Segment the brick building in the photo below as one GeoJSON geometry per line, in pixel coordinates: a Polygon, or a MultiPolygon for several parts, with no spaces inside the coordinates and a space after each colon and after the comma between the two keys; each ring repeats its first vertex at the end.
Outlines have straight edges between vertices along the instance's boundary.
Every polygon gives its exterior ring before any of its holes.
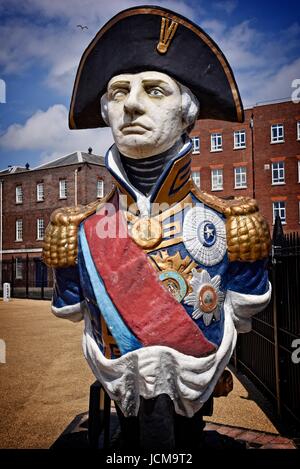
{"type": "Polygon", "coordinates": [[[0,184],[1,188],[0,201],[2,205],[2,238],[1,243],[3,260],[12,258],[12,255],[16,260],[16,279],[18,276],[18,259],[41,257],[44,231],[49,221],[51,213],[55,208],[80,204],[86,204],[101,197],[112,189],[112,179],[105,167],[103,157],[92,154],[90,148],[88,153],[76,152],[32,169],[25,167],[11,167],[0,172],[0,184]]]}
{"type": "MultiPolygon", "coordinates": [[[[299,231],[300,225],[300,105],[288,101],[255,106],[245,111],[245,123],[239,124],[212,120],[198,121],[191,134],[194,145],[192,164],[192,176],[201,189],[222,197],[246,195],[257,199],[261,211],[268,221],[271,229],[276,214],[280,215],[285,231],[299,231]]],[[[22,279],[22,266],[26,257],[36,261],[41,255],[44,231],[53,210],[58,207],[86,204],[102,196],[112,188],[112,178],[105,168],[103,157],[93,155],[90,148],[88,153],[76,152],[35,168],[23,167],[11,167],[0,172],[0,212],[2,212],[2,227],[0,215],[0,256],[2,247],[2,261],[14,259],[14,271],[6,274],[8,280],[14,277],[16,282],[22,279]]],[[[32,284],[38,284],[40,263],[34,269],[32,284]]],[[[0,268],[4,282],[5,271],[0,268]]]]}
{"type": "Polygon", "coordinates": [[[268,221],[271,229],[276,214],[280,215],[285,232],[300,231],[300,105],[287,101],[285,102],[258,105],[245,110],[245,122],[241,124],[210,120],[198,121],[191,135],[193,139],[194,147],[192,167],[194,180],[203,190],[222,197],[247,195],[257,199],[262,213],[268,221]]]}

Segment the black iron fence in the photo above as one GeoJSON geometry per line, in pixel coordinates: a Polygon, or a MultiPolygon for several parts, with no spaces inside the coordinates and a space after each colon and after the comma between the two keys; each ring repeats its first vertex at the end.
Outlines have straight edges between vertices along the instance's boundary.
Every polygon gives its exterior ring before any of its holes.
{"type": "Polygon", "coordinates": [[[279,416],[284,417],[290,417],[297,422],[300,422],[300,236],[295,233],[285,236],[281,236],[273,246],[272,256],[270,260],[270,278],[273,292],[271,302],[265,310],[253,318],[251,333],[239,335],[235,355],[235,362],[240,370],[244,372],[276,405],[279,416]]]}
{"type": "Polygon", "coordinates": [[[20,298],[45,299],[51,299],[53,286],[53,274],[52,270],[46,266],[40,258],[28,258],[30,257],[22,258],[18,257],[18,258],[13,257],[2,261],[2,283],[9,283],[11,288],[11,297],[20,298]]]}

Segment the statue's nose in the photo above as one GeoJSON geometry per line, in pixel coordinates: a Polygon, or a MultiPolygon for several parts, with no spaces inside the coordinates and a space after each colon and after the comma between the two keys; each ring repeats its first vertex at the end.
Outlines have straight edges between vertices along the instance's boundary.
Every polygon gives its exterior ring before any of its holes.
{"type": "Polygon", "coordinates": [[[124,104],[124,110],[129,113],[134,113],[143,114],[144,112],[144,107],[140,93],[138,89],[131,89],[126,98],[124,104]]]}

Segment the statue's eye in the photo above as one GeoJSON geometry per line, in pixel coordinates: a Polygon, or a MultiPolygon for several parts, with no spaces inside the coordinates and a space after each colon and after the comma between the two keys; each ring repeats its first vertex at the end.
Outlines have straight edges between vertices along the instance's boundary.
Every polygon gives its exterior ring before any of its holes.
{"type": "Polygon", "coordinates": [[[147,93],[151,96],[156,97],[160,97],[164,96],[164,94],[162,90],[160,88],[156,87],[152,87],[147,90],[147,93]]]}
{"type": "Polygon", "coordinates": [[[117,100],[116,101],[124,99],[128,92],[126,89],[116,89],[112,94],[112,95],[113,100],[117,100]]]}

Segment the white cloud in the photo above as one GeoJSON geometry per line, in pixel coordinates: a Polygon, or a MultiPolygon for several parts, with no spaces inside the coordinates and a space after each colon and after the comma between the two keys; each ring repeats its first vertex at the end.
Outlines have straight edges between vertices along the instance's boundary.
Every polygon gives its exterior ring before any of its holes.
{"type": "MultiPolygon", "coordinates": [[[[70,96],[77,67],[82,53],[98,30],[112,15],[125,8],[143,4],[158,4],[179,12],[195,21],[201,17],[200,25],[210,34],[224,52],[235,74],[245,104],[250,105],[260,101],[269,100],[291,96],[290,82],[295,78],[300,78],[300,59],[295,58],[299,45],[300,25],[296,22],[286,29],[273,35],[257,29],[254,21],[246,20],[232,26],[229,16],[222,20],[216,20],[203,8],[204,0],[192,7],[182,0],[147,0],[111,0],[107,2],[103,0],[22,0],[22,12],[28,16],[6,16],[6,22],[0,27],[0,43],[5,46],[0,48],[0,64],[3,68],[3,73],[15,76],[31,66],[43,71],[45,90],[50,87],[65,96],[70,96]],[[76,24],[88,25],[88,30],[81,31],[76,24]]],[[[22,125],[17,124],[10,126],[0,140],[0,147],[18,150],[27,149],[37,149],[45,157],[86,149],[91,145],[97,153],[103,153],[112,141],[109,130],[72,131],[67,129],[67,109],[61,105],[54,105],[46,111],[37,111],[22,125]]],[[[217,9],[221,8],[229,14],[237,7],[237,1],[229,0],[224,2],[212,3],[217,9]]],[[[10,0],[8,7],[20,11],[20,0],[10,0]]],[[[0,1],[0,14],[4,3],[0,1]]]]}
{"type": "Polygon", "coordinates": [[[285,30],[281,31],[274,37],[256,29],[251,21],[247,20],[229,28],[225,21],[205,20],[203,25],[220,47],[226,56],[233,70],[245,105],[249,106],[261,101],[281,99],[291,96],[291,80],[300,76],[299,58],[295,58],[295,51],[299,46],[300,27],[298,23],[293,24],[285,30]]]}
{"type": "Polygon", "coordinates": [[[205,21],[204,24],[205,27],[222,50],[226,56],[231,66],[236,69],[247,69],[262,67],[266,67],[265,56],[262,44],[266,45],[266,41],[264,41],[263,34],[252,27],[249,20],[240,23],[229,28],[224,22],[218,21],[205,21]],[[258,49],[260,53],[256,53],[258,49]]]}
{"type": "Polygon", "coordinates": [[[204,20],[201,24],[201,27],[206,31],[216,40],[217,38],[221,38],[226,29],[226,25],[224,22],[214,19],[206,19],[208,20],[204,20]]]}
{"type": "MultiPolygon", "coordinates": [[[[37,12],[48,18],[64,19],[73,24],[87,24],[85,25],[95,24],[100,27],[102,22],[106,21],[119,12],[125,9],[142,5],[160,5],[178,12],[184,15],[192,18],[195,13],[195,7],[191,7],[182,0],[149,0],[146,2],[143,0],[112,0],[108,1],[104,0],[44,0],[22,0],[22,10],[28,13],[37,12]]],[[[10,0],[10,5],[14,5],[16,9],[20,8],[19,0],[10,0]]]]}
{"type": "MultiPolygon", "coordinates": [[[[13,16],[0,27],[0,43],[6,45],[0,49],[0,66],[5,74],[17,74],[35,65],[42,66],[46,71],[45,85],[63,94],[70,94],[81,55],[103,24],[116,13],[123,9],[145,3],[143,1],[123,0],[112,0],[107,2],[96,0],[43,0],[24,0],[22,7],[23,13],[31,14],[26,18],[17,19],[13,16]],[[43,14],[43,20],[47,19],[46,26],[43,21],[35,22],[31,19],[34,14],[43,14]],[[77,24],[87,25],[88,29],[81,30],[77,24]]],[[[147,4],[159,4],[179,12],[193,20],[196,12],[184,2],[179,0],[167,0],[163,1],[151,0],[147,4]]],[[[10,8],[19,9],[19,0],[10,0],[10,8]]]]}
{"type": "MultiPolygon", "coordinates": [[[[34,66],[44,67],[44,85],[57,91],[64,96],[70,96],[72,89],[76,71],[82,53],[103,23],[120,10],[136,5],[143,4],[144,0],[112,0],[108,2],[96,0],[23,0],[22,11],[28,14],[27,19],[10,19],[0,28],[0,43],[6,45],[0,49],[0,66],[2,65],[4,74],[16,74],[26,68],[34,66]],[[81,31],[76,24],[87,24],[89,29],[81,31]],[[34,14],[42,19],[38,22],[31,20],[34,14]]],[[[253,22],[246,20],[232,26],[228,25],[229,19],[221,21],[213,19],[203,9],[204,2],[198,2],[195,8],[180,0],[148,0],[148,4],[159,4],[184,14],[195,21],[201,16],[201,26],[210,33],[225,54],[234,71],[241,80],[240,87],[245,90],[254,72],[262,76],[275,74],[292,62],[293,53],[299,45],[300,25],[296,22],[273,37],[253,27],[253,22]]],[[[237,0],[229,0],[224,2],[214,2],[212,6],[231,12],[237,5],[237,0]]],[[[10,8],[19,9],[19,0],[10,0],[10,8]]]]}
{"type": "Polygon", "coordinates": [[[253,73],[244,77],[239,80],[242,84],[241,91],[244,98],[244,105],[248,106],[256,104],[260,102],[285,98],[291,99],[292,90],[292,84],[293,80],[300,77],[300,58],[289,64],[282,67],[277,71],[273,73],[263,72],[265,73],[253,73]]]}
{"type": "Polygon", "coordinates": [[[214,3],[213,2],[213,7],[217,9],[218,10],[224,11],[229,15],[236,9],[238,5],[238,1],[236,0],[225,0],[225,1],[214,3]]]}
{"type": "Polygon", "coordinates": [[[93,149],[93,153],[104,155],[106,151],[113,142],[111,132],[109,128],[85,130],[70,130],[68,127],[68,112],[64,105],[57,104],[44,111],[38,110],[23,125],[17,124],[12,124],[0,138],[0,148],[11,150],[36,150],[40,151],[41,161],[47,161],[53,158],[77,151],[86,151],[91,146],[93,149]]]}
{"type": "Polygon", "coordinates": [[[81,54],[92,38],[92,34],[87,34],[83,33],[77,28],[62,28],[55,25],[41,26],[18,20],[1,27],[0,32],[0,43],[5,44],[0,51],[0,64],[4,74],[21,74],[24,70],[34,66],[38,66],[47,70],[46,79],[47,86],[65,92],[70,93],[75,73],[81,54]],[[13,29],[14,34],[10,34],[13,29]]]}

